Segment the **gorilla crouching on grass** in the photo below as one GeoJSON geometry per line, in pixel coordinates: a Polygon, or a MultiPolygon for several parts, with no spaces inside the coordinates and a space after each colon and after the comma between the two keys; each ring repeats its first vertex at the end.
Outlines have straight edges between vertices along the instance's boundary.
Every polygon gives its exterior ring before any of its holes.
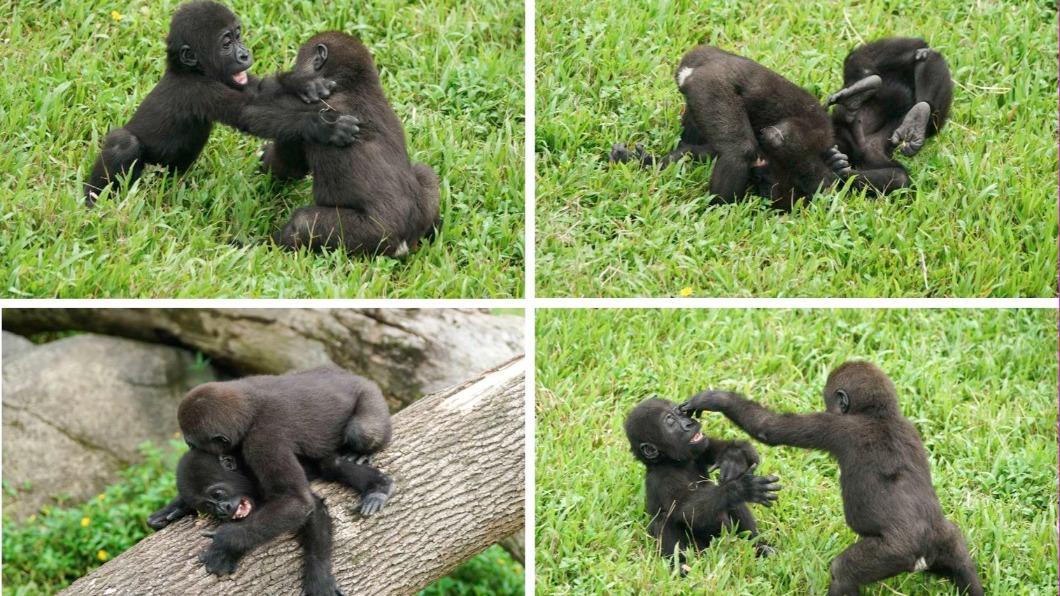
{"type": "Polygon", "coordinates": [[[960,529],[945,517],[933,486],[928,458],[917,430],[901,413],[893,383],[882,370],[869,362],[853,361],[841,365],[829,375],[824,390],[825,412],[806,414],[777,414],[734,392],[708,390],[698,394],[680,406],[681,411],[692,415],[704,411],[720,412],[761,443],[824,450],[836,458],[840,469],[840,483],[846,523],[861,538],[832,561],[829,596],[857,596],[860,587],[904,572],[926,571],[952,580],[964,595],[981,596],[984,592],[960,529]]]}

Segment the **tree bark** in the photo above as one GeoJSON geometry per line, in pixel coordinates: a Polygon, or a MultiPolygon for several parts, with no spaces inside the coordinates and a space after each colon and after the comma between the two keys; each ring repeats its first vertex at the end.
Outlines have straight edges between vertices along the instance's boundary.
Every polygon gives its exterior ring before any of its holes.
{"type": "MultiPolygon", "coordinates": [[[[424,398],[394,416],[394,442],[374,459],[374,464],[394,478],[395,491],[383,511],[368,519],[355,513],[360,499],[353,490],[334,483],[314,482],[314,490],[324,497],[334,525],[334,574],[345,594],[410,594],[420,590],[467,559],[523,526],[524,504],[524,422],[525,360],[521,357],[464,384],[424,398]]],[[[68,587],[63,594],[299,594],[302,584],[302,555],[293,537],[282,538],[244,557],[234,575],[220,578],[207,574],[196,557],[210,542],[200,534],[215,523],[189,517],[149,537],[68,587]]]]}
{"type": "Polygon", "coordinates": [[[24,335],[45,331],[81,330],[188,347],[204,353],[216,363],[239,374],[277,374],[324,365],[336,365],[377,382],[395,409],[425,395],[461,382],[470,375],[497,366],[523,352],[523,321],[521,317],[497,316],[478,310],[446,309],[110,309],[106,308],[70,309],[4,308],[3,328],[24,335]]]}

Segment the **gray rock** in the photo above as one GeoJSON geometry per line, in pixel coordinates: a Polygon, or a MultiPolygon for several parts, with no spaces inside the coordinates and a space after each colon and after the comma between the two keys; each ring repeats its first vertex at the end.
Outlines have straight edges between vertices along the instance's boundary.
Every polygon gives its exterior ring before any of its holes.
{"type": "Polygon", "coordinates": [[[80,335],[33,347],[8,361],[7,352],[9,334],[5,333],[3,371],[3,468],[5,485],[19,491],[17,495],[5,497],[4,512],[17,520],[64,496],[78,503],[94,495],[115,478],[116,471],[139,459],[138,445],[148,440],[160,446],[177,435],[176,408],[184,393],[192,386],[216,378],[210,366],[196,365],[193,354],[183,349],[106,336],[80,335]]]}
{"type": "Polygon", "coordinates": [[[27,353],[35,347],[31,341],[22,336],[6,331],[2,331],[2,358],[5,363],[27,353]]]}

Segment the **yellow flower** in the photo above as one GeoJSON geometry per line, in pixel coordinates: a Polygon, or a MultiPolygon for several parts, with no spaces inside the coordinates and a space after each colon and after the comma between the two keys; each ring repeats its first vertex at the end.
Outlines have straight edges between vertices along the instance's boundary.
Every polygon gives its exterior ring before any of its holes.
{"type": "Polygon", "coordinates": [[[90,518],[86,517],[83,517],[80,523],[81,527],[88,527],[90,524],[90,518]]]}
{"type": "Polygon", "coordinates": [[[112,19],[116,22],[119,22],[123,17],[123,15],[117,11],[112,11],[110,15],[112,19]]]}
{"type": "Polygon", "coordinates": [[[35,521],[37,517],[36,514],[31,514],[28,519],[29,522],[35,521]]]}
{"type": "Polygon", "coordinates": [[[105,496],[101,493],[102,494],[99,494],[97,498],[99,502],[100,501],[103,501],[105,496]]]}
{"type": "Polygon", "coordinates": [[[97,553],[97,558],[101,561],[107,561],[109,558],[109,554],[104,550],[99,550],[97,553]]]}
{"type": "Polygon", "coordinates": [[[694,290],[690,287],[685,287],[680,290],[679,294],[683,297],[687,297],[692,295],[693,291],[694,290]]]}

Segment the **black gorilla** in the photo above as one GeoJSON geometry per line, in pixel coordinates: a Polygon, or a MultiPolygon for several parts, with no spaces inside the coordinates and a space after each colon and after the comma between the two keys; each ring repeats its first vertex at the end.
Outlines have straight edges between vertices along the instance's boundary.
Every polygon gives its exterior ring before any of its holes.
{"type": "MultiPolygon", "coordinates": [[[[757,537],[757,526],[747,503],[757,503],[770,506],[780,488],[775,477],[759,477],[751,473],[760,460],[752,445],[742,441],[726,441],[707,437],[700,432],[699,423],[679,412],[673,403],[660,399],[646,399],[633,409],[625,421],[625,431],[634,454],[647,468],[645,480],[647,513],[653,517],[648,531],[659,541],[662,556],[672,558],[676,553],[682,574],[686,571],[683,552],[688,546],[703,549],[726,527],[748,532],[752,538],[757,537]],[[719,485],[709,480],[709,472],[715,467],[720,469],[719,485]]],[[[768,553],[768,546],[759,540],[756,547],[760,554],[768,553]]]]}
{"type": "MultiPolygon", "coordinates": [[[[260,500],[260,490],[239,457],[214,455],[192,448],[179,460],[177,471],[178,497],[148,518],[148,525],[156,530],[197,511],[226,522],[243,520],[253,513],[260,500]]],[[[332,525],[322,498],[313,493],[313,509],[295,535],[303,549],[305,564],[303,592],[306,596],[332,596],[340,593],[331,571],[332,525]]],[[[351,457],[338,456],[328,463],[326,469],[306,469],[311,475],[344,483],[362,492],[373,490],[370,478],[384,483],[376,489],[383,489],[383,503],[390,488],[390,480],[378,470],[356,464],[351,457]]],[[[369,515],[365,510],[378,511],[374,503],[369,507],[367,495],[362,501],[362,513],[369,515]]]]}
{"type": "MultiPolygon", "coordinates": [[[[249,474],[259,482],[261,501],[256,509],[259,513],[238,524],[227,524],[218,529],[203,557],[208,572],[221,575],[233,572],[241,555],[287,531],[297,531],[314,507],[304,464],[341,479],[346,468],[337,464],[336,456],[345,453],[369,455],[385,447],[390,441],[391,423],[387,404],[377,385],[363,378],[335,368],[319,368],[280,376],[254,376],[233,381],[208,383],[192,389],[178,407],[178,420],[188,446],[216,455],[237,454],[245,463],[249,474]]],[[[347,482],[365,493],[363,502],[377,511],[389,494],[390,480],[365,473],[364,478],[347,482]]]]}
{"type": "Polygon", "coordinates": [[[797,198],[812,196],[820,187],[827,187],[853,174],[845,156],[834,149],[833,135],[827,112],[812,95],[769,69],[749,59],[704,44],[695,48],[683,57],[676,73],[676,82],[686,101],[682,122],[682,135],[678,147],[665,157],[657,158],[637,147],[635,154],[621,144],[613,146],[610,158],[612,162],[638,159],[644,165],[668,165],[689,153],[697,158],[717,157],[708,189],[720,202],[727,203],[740,199],[750,190],[773,200],[773,207],[789,210],[797,198]]]}
{"type": "MultiPolygon", "coordinates": [[[[417,249],[421,237],[431,238],[440,225],[438,177],[428,165],[410,162],[403,127],[386,98],[370,53],[359,40],[341,32],[325,32],[315,36],[300,48],[294,70],[280,77],[286,88],[299,88],[308,80],[323,77],[336,83],[326,105],[340,113],[355,113],[362,123],[357,141],[352,146],[341,148],[319,143],[287,139],[267,146],[262,157],[264,167],[280,178],[300,178],[312,172],[314,205],[297,209],[289,221],[274,234],[273,240],[285,248],[342,248],[354,254],[378,254],[399,257],[417,249]]],[[[290,110],[316,114],[316,107],[303,105],[290,96],[278,105],[290,110]]]]}
{"type": "Polygon", "coordinates": [[[951,579],[964,593],[981,596],[984,592],[960,529],[945,518],[932,484],[928,459],[916,429],[900,412],[893,382],[874,364],[856,361],[842,364],[829,375],[824,391],[826,412],[807,414],[777,414],[733,392],[703,391],[680,406],[682,412],[719,411],[757,440],[770,445],[783,445],[824,450],[837,458],[846,522],[862,538],[838,556],[831,564],[832,579],[828,595],[859,595],[859,587],[904,572],[925,570],[951,579]]]}
{"type": "Polygon", "coordinates": [[[839,150],[848,155],[852,164],[874,189],[885,192],[910,185],[910,180],[905,168],[891,157],[897,148],[907,157],[916,154],[928,138],[936,134],[945,124],[952,101],[953,83],[946,60],[922,39],[910,38],[885,38],[856,48],[846,58],[844,64],[844,88],[828,98],[828,104],[836,106],[832,114],[839,150]]]}
{"type": "Polygon", "coordinates": [[[260,80],[246,73],[252,63],[251,54],[242,41],[240,21],[224,5],[202,1],[184,4],[173,15],[167,40],[167,62],[164,77],[149,94],[126,125],[109,133],[84,189],[86,203],[91,206],[102,191],[120,175],[129,174],[130,183],[139,176],[145,164],[161,164],[177,172],[189,167],[199,155],[209,136],[214,122],[218,121],[258,136],[295,141],[305,140],[342,146],[351,143],[358,129],[355,116],[343,116],[329,120],[321,119],[316,111],[294,111],[281,109],[272,99],[287,92],[295,93],[308,102],[327,97],[330,84],[319,77],[300,81],[300,88],[283,88],[272,78],[260,80]],[[253,99],[258,101],[253,110],[244,109],[253,99]]]}

